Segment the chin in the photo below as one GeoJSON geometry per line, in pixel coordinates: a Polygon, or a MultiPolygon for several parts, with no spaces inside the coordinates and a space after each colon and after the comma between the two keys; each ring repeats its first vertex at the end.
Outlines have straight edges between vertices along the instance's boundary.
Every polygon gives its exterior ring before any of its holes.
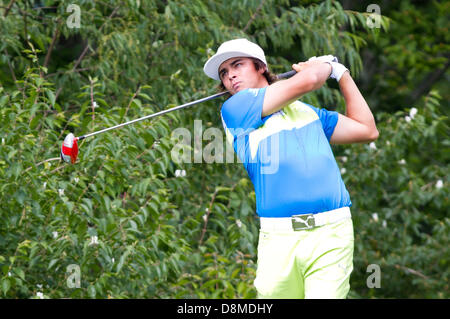
{"type": "Polygon", "coordinates": [[[241,91],[247,89],[244,87],[239,87],[234,91],[234,95],[235,94],[241,91]]]}

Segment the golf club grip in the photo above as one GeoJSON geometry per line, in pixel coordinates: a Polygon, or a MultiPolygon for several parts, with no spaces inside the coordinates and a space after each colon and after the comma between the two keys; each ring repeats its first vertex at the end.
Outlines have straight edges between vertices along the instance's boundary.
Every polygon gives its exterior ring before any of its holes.
{"type": "Polygon", "coordinates": [[[284,79],[289,78],[296,74],[297,72],[294,70],[293,70],[277,75],[278,80],[279,79],[284,79]]]}

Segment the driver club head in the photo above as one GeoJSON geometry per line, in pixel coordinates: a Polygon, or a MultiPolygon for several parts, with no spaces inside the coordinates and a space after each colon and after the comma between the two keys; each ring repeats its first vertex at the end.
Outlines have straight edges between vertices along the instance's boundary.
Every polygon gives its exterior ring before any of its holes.
{"type": "Polygon", "coordinates": [[[78,143],[77,145],[78,138],[76,137],[71,133],[69,133],[65,138],[63,143],[61,147],[61,159],[66,162],[69,163],[74,164],[76,161],[78,153],[78,143]]]}

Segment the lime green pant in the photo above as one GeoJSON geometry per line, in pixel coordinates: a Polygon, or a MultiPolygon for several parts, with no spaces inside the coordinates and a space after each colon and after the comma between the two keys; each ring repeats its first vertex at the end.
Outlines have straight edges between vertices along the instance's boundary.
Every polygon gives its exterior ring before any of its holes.
{"type": "Polygon", "coordinates": [[[260,231],[258,249],[258,260],[256,278],[254,283],[258,293],[258,298],[281,298],[285,299],[312,298],[316,299],[325,298],[331,299],[346,298],[350,287],[349,283],[350,275],[353,269],[353,255],[354,241],[353,226],[351,217],[337,222],[307,230],[293,231],[260,231]]]}

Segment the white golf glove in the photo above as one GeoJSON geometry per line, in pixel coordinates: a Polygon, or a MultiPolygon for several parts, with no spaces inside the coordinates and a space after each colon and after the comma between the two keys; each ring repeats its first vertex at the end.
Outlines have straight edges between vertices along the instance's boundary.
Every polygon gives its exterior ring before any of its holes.
{"type": "Polygon", "coordinates": [[[338,63],[338,58],[332,55],[323,55],[325,56],[320,56],[318,57],[314,56],[308,59],[309,60],[307,61],[318,60],[328,63],[332,66],[332,71],[330,75],[330,78],[336,79],[338,83],[340,79],[346,70],[347,72],[348,70],[345,66],[340,63],[338,63]]]}
{"type": "Polygon", "coordinates": [[[348,70],[343,64],[336,62],[331,62],[332,69],[332,73],[330,74],[330,78],[336,79],[337,82],[339,82],[343,74],[348,70]]]}
{"type": "Polygon", "coordinates": [[[330,63],[333,62],[338,62],[338,58],[332,55],[323,55],[325,56],[320,56],[318,57],[314,56],[308,59],[308,61],[316,60],[320,60],[321,61],[330,63]]]}

